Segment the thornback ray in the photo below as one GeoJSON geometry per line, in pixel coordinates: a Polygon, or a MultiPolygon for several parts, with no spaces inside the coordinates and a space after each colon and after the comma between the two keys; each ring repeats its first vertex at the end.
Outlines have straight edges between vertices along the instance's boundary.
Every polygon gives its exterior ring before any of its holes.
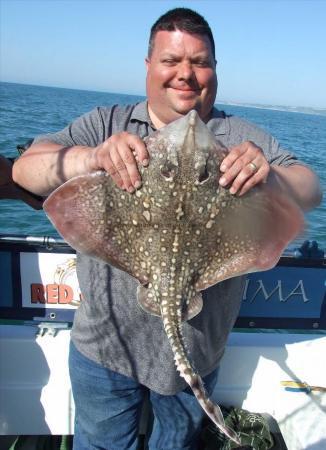
{"type": "Polygon", "coordinates": [[[201,291],[223,280],[253,271],[266,270],[276,265],[285,247],[302,230],[303,220],[301,211],[290,198],[275,192],[265,184],[260,184],[242,197],[231,195],[228,189],[219,186],[221,163],[228,151],[214,136],[193,109],[183,117],[155,132],[144,140],[150,155],[150,165],[146,168],[139,166],[142,178],[142,187],[131,194],[116,187],[110,176],[101,171],[71,179],[53,192],[44,203],[44,209],[59,233],[75,250],[109,263],[137,278],[140,283],[137,294],[139,303],[145,311],[160,316],[173,353],[177,370],[190,386],[202,407],[214,423],[231,439],[239,444],[237,433],[225,425],[220,408],[209,399],[200,376],[189,360],[182,334],[182,321],[190,319],[201,311],[202,301],[201,291]]]}

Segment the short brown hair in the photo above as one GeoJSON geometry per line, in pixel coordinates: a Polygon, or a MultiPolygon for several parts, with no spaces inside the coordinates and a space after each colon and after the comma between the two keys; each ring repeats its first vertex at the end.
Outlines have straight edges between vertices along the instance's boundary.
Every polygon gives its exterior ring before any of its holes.
{"type": "Polygon", "coordinates": [[[176,8],[165,12],[153,25],[150,34],[148,50],[148,56],[150,57],[154,47],[154,41],[157,31],[174,31],[178,30],[193,34],[206,35],[210,41],[213,55],[215,59],[215,45],[213,35],[210,27],[204,17],[189,8],[176,8]]]}

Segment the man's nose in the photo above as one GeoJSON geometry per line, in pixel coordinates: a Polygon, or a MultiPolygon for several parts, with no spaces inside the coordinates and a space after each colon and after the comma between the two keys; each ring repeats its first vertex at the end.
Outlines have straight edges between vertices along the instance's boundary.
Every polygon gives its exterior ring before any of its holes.
{"type": "Polygon", "coordinates": [[[194,73],[192,65],[190,62],[184,61],[186,62],[181,62],[178,68],[178,78],[181,79],[185,80],[189,80],[194,77],[194,73]]]}

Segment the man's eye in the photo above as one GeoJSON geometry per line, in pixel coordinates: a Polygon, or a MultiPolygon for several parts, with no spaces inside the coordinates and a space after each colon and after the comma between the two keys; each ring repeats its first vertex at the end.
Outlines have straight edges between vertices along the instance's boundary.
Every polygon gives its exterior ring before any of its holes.
{"type": "Polygon", "coordinates": [[[200,67],[209,67],[210,65],[209,61],[205,60],[197,60],[199,61],[195,61],[194,64],[200,67]]]}
{"type": "Polygon", "coordinates": [[[169,65],[173,65],[177,62],[175,60],[171,59],[164,59],[162,62],[165,64],[169,65]]]}

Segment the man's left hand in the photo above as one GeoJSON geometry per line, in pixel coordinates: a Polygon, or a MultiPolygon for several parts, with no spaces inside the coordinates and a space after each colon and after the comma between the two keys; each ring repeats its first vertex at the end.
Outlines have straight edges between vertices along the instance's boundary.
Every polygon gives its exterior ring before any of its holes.
{"type": "Polygon", "coordinates": [[[267,180],[268,175],[270,171],[270,166],[261,148],[257,146],[251,141],[246,141],[237,146],[231,148],[228,154],[221,163],[220,169],[223,174],[219,181],[221,186],[229,188],[231,194],[243,195],[256,185],[267,180]]]}

